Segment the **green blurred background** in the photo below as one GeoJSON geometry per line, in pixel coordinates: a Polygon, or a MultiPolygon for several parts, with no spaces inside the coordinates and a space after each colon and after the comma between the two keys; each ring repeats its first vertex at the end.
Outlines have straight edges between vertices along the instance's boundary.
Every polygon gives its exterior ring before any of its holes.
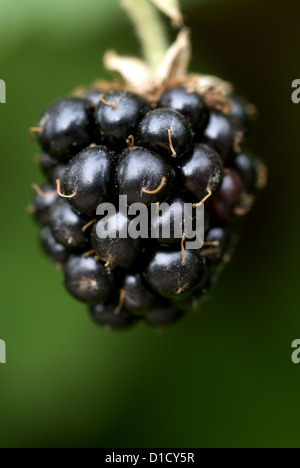
{"type": "Polygon", "coordinates": [[[129,21],[118,6],[118,0],[70,0],[46,2],[35,0],[0,0],[0,77],[7,82],[7,105],[0,105],[0,202],[1,206],[0,249],[1,286],[0,337],[7,342],[7,365],[0,365],[0,447],[159,447],[299,447],[300,367],[291,363],[291,342],[300,336],[299,257],[298,239],[300,234],[297,218],[299,211],[299,125],[300,107],[291,102],[291,82],[300,77],[299,30],[299,1],[239,0],[183,0],[183,9],[193,33],[193,70],[220,76],[236,84],[236,90],[258,105],[260,117],[251,148],[266,159],[270,170],[269,184],[244,226],[243,237],[234,260],[221,279],[211,299],[199,314],[190,315],[182,322],[160,334],[142,325],[124,334],[111,334],[97,328],[89,321],[84,308],[64,292],[60,275],[39,251],[37,228],[25,211],[31,196],[30,183],[43,181],[31,157],[39,150],[28,139],[27,128],[36,123],[41,112],[50,102],[81,84],[88,84],[98,77],[110,77],[103,69],[101,58],[107,48],[115,48],[122,54],[138,54],[139,48],[129,21]]]}

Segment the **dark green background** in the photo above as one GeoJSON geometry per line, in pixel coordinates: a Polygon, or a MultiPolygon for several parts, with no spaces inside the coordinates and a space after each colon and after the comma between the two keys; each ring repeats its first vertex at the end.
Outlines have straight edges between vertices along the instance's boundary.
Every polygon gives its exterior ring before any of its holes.
{"type": "Polygon", "coordinates": [[[251,148],[264,157],[270,168],[269,184],[245,224],[242,240],[233,262],[225,272],[210,301],[201,311],[160,334],[142,325],[124,334],[110,334],[94,326],[87,317],[83,306],[70,298],[63,290],[61,276],[41,254],[37,243],[38,229],[25,213],[31,194],[30,183],[42,180],[31,156],[39,149],[28,141],[27,129],[36,122],[42,110],[55,98],[100,76],[109,77],[102,68],[101,56],[107,48],[115,47],[122,53],[138,54],[138,47],[128,20],[118,8],[116,0],[94,1],[43,2],[14,0],[2,5],[0,43],[0,77],[7,82],[7,105],[0,105],[0,201],[1,207],[0,242],[1,287],[0,336],[7,344],[7,365],[0,365],[0,447],[300,447],[300,367],[291,363],[291,342],[300,336],[299,260],[299,127],[300,107],[291,103],[291,83],[300,73],[298,1],[226,0],[183,2],[185,13],[193,32],[194,55],[193,70],[218,75],[235,83],[238,92],[246,95],[260,108],[260,118],[251,148]]]}

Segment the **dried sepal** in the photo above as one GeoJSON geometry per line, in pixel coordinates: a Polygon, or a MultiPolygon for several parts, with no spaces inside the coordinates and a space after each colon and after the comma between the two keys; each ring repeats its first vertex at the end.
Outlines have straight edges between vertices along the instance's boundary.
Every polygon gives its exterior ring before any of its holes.
{"type": "Polygon", "coordinates": [[[121,89],[125,88],[142,95],[146,96],[149,100],[155,104],[160,98],[161,94],[170,87],[178,85],[185,86],[192,92],[197,92],[203,96],[207,107],[219,110],[225,114],[229,113],[231,109],[231,104],[227,96],[233,92],[233,88],[231,84],[216,77],[212,76],[193,74],[188,74],[188,69],[191,57],[191,48],[190,33],[189,29],[185,28],[180,31],[176,40],[166,53],[157,71],[153,72],[149,66],[143,61],[134,57],[121,57],[114,51],[108,51],[104,57],[104,63],[107,69],[117,74],[121,77],[121,81],[110,83],[99,81],[95,86],[103,91],[111,89],[121,89]]]}
{"type": "Polygon", "coordinates": [[[118,55],[115,51],[107,51],[104,57],[104,64],[107,69],[111,71],[116,72],[121,75],[122,79],[131,87],[136,87],[138,90],[141,86],[144,87],[149,88],[150,84],[152,80],[151,72],[149,68],[144,61],[134,57],[122,57],[118,55]]]}
{"type": "Polygon", "coordinates": [[[232,108],[232,105],[230,101],[227,97],[225,93],[220,91],[218,88],[214,88],[207,91],[203,93],[204,100],[207,107],[213,109],[220,111],[225,115],[227,115],[231,112],[232,108]]]}
{"type": "Polygon", "coordinates": [[[191,58],[191,50],[190,31],[188,28],[184,28],[179,34],[175,42],[168,50],[161,65],[155,75],[155,84],[159,86],[163,85],[163,83],[169,80],[186,77],[191,58]]]}
{"type": "Polygon", "coordinates": [[[204,94],[213,91],[215,92],[215,94],[219,93],[226,96],[233,92],[233,87],[230,83],[223,80],[217,77],[208,75],[192,74],[187,77],[191,87],[194,87],[195,91],[196,91],[203,95],[204,94]]]}

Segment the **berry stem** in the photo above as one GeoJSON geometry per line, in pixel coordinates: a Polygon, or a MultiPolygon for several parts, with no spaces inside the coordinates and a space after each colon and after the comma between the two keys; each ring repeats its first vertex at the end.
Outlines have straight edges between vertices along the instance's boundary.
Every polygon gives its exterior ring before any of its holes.
{"type": "Polygon", "coordinates": [[[57,194],[57,191],[48,192],[44,192],[37,184],[33,183],[32,186],[32,187],[39,196],[45,198],[57,194]]]}
{"type": "Polygon", "coordinates": [[[75,192],[71,195],[68,195],[62,194],[61,189],[61,180],[59,179],[56,180],[57,188],[57,193],[60,197],[68,199],[70,199],[74,198],[77,194],[77,192],[75,192]]]}
{"type": "Polygon", "coordinates": [[[97,219],[94,219],[90,221],[82,228],[82,232],[86,232],[88,229],[90,227],[97,222],[97,219]]]}
{"type": "Polygon", "coordinates": [[[182,260],[182,266],[185,266],[186,264],[186,260],[185,243],[185,235],[184,233],[181,241],[181,248],[183,257],[182,260]]]}
{"type": "Polygon", "coordinates": [[[139,39],[142,45],[144,55],[147,62],[153,71],[156,71],[160,65],[167,51],[169,46],[163,26],[159,13],[149,0],[122,0],[122,4],[130,17],[135,27],[139,39]]]}
{"type": "Polygon", "coordinates": [[[115,310],[115,314],[118,315],[122,311],[124,303],[125,295],[125,291],[126,290],[122,289],[120,295],[119,303],[115,310]]]}
{"type": "Polygon", "coordinates": [[[168,133],[169,139],[170,149],[172,153],[172,157],[176,158],[177,156],[177,154],[174,148],[172,138],[172,130],[170,129],[168,129],[168,133]]]}
{"type": "Polygon", "coordinates": [[[164,186],[165,186],[167,181],[166,177],[163,177],[160,185],[154,190],[148,190],[144,188],[142,188],[142,192],[146,194],[153,195],[154,195],[160,192],[164,186]]]}

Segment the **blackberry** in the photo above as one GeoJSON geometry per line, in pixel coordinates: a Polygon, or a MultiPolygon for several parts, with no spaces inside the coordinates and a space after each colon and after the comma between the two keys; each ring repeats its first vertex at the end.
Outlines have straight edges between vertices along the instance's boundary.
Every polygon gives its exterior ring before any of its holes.
{"type": "Polygon", "coordinates": [[[159,250],[155,252],[150,260],[145,267],[144,278],[154,291],[164,297],[175,299],[179,297],[185,297],[189,295],[199,283],[204,282],[206,275],[206,266],[204,261],[198,253],[191,250],[186,251],[184,261],[182,251],[180,250],[159,250]]]}
{"type": "Polygon", "coordinates": [[[96,253],[96,255],[110,267],[113,268],[117,266],[125,268],[131,267],[139,258],[142,248],[142,242],[140,238],[134,239],[128,236],[128,227],[130,222],[129,218],[120,212],[115,214],[109,215],[101,220],[93,226],[92,233],[92,245],[96,253]],[[104,238],[98,235],[98,230],[103,232],[106,237],[104,238]],[[122,237],[122,230],[125,234],[126,238],[122,237]]]}
{"type": "MultiPolygon", "coordinates": [[[[41,227],[40,240],[46,255],[63,270],[65,287],[74,298],[86,304],[94,322],[108,329],[125,329],[142,321],[151,326],[159,327],[176,322],[191,310],[198,309],[209,296],[212,287],[231,258],[242,218],[250,209],[259,191],[266,183],[266,169],[262,162],[244,149],[255,107],[233,94],[232,85],[214,77],[187,73],[190,46],[188,32],[184,28],[159,65],[156,54],[152,69],[146,64],[133,58],[122,58],[110,51],[105,57],[106,66],[124,79],[110,83],[101,81],[56,101],[44,112],[37,127],[32,128],[41,147],[41,169],[47,181],[41,186],[34,184],[35,193],[30,210],[41,227]],[[198,230],[198,208],[204,206],[204,229],[198,230]],[[195,239],[188,239],[192,229],[195,239]],[[195,246],[197,239],[203,247],[195,246]]],[[[152,55],[152,38],[144,34],[144,41],[149,40],[148,51],[152,55]]],[[[133,8],[139,8],[138,1],[133,8]]]]}
{"type": "Polygon", "coordinates": [[[168,245],[173,245],[180,244],[185,233],[185,223],[192,226],[195,231],[195,219],[196,215],[195,208],[186,210],[185,207],[187,200],[178,197],[170,200],[166,206],[160,206],[159,215],[152,221],[151,228],[153,235],[159,244],[168,245]]]}
{"type": "Polygon", "coordinates": [[[101,96],[102,96],[102,91],[101,91],[97,89],[87,89],[89,90],[84,90],[80,93],[80,97],[87,99],[90,103],[91,104],[96,107],[99,104],[101,96]]]}
{"type": "Polygon", "coordinates": [[[149,108],[146,101],[136,94],[125,90],[115,90],[102,95],[98,104],[95,110],[95,120],[98,132],[106,139],[109,139],[111,142],[116,143],[120,142],[126,145],[126,141],[129,136],[134,133],[139,122],[142,116],[146,113],[149,108]]]}
{"type": "Polygon", "coordinates": [[[72,296],[83,302],[93,304],[107,300],[114,289],[114,279],[112,273],[108,271],[105,267],[98,262],[92,257],[87,257],[75,255],[72,255],[67,262],[65,266],[64,281],[65,286],[72,296]]]}
{"type": "Polygon", "coordinates": [[[208,124],[204,132],[204,141],[218,152],[225,163],[230,162],[235,158],[236,154],[240,151],[239,146],[242,140],[242,134],[232,120],[227,116],[218,111],[211,111],[210,114],[208,124]]]}
{"type": "Polygon", "coordinates": [[[71,160],[64,173],[63,186],[64,193],[73,194],[75,195],[69,199],[70,204],[79,212],[87,214],[93,214],[100,203],[105,200],[108,194],[110,187],[112,167],[112,156],[109,152],[106,147],[98,146],[84,150],[71,160]]]}
{"type": "Polygon", "coordinates": [[[141,275],[138,273],[132,273],[125,276],[123,285],[124,297],[124,307],[129,311],[135,314],[139,315],[143,315],[147,312],[153,309],[156,303],[156,298],[154,293],[147,286],[141,275]]]}
{"type": "Polygon", "coordinates": [[[229,100],[231,105],[231,109],[229,115],[232,120],[240,130],[242,132],[246,134],[249,132],[251,123],[251,115],[255,115],[255,107],[248,103],[246,99],[242,97],[233,95],[229,97],[229,100]]]}
{"type": "Polygon", "coordinates": [[[234,169],[238,172],[243,182],[248,193],[252,193],[255,192],[257,183],[258,175],[257,170],[256,163],[254,158],[248,154],[244,152],[244,153],[239,154],[235,160],[234,165],[234,169]]]}
{"type": "Polygon", "coordinates": [[[128,196],[128,204],[137,203],[142,203],[149,205],[152,203],[164,201],[169,197],[172,191],[175,179],[175,171],[162,157],[144,148],[135,147],[126,149],[121,156],[117,169],[117,181],[121,194],[128,196]]]}
{"type": "Polygon", "coordinates": [[[139,143],[143,146],[145,146],[160,154],[174,158],[182,156],[192,149],[193,133],[190,125],[183,115],[176,111],[169,109],[155,109],[157,110],[150,111],[141,121],[139,125],[138,134],[139,143]]]}
{"type": "Polygon", "coordinates": [[[83,230],[88,221],[74,211],[67,200],[60,200],[51,208],[49,226],[56,241],[68,249],[71,250],[80,248],[83,249],[88,246],[89,240],[87,235],[83,230]]]}
{"type": "Polygon", "coordinates": [[[138,318],[125,310],[117,311],[117,306],[113,304],[98,304],[90,307],[90,313],[93,320],[95,322],[99,325],[108,329],[118,330],[122,330],[127,328],[131,326],[136,322],[137,322],[138,318]]]}
{"type": "Polygon", "coordinates": [[[56,241],[52,234],[52,233],[49,227],[44,227],[41,232],[41,237],[40,235],[41,243],[42,247],[48,257],[59,267],[63,266],[69,257],[69,253],[67,249],[56,241]]]}
{"type": "Polygon", "coordinates": [[[209,246],[208,252],[206,256],[206,260],[209,265],[214,264],[212,265],[219,264],[222,260],[229,247],[231,241],[229,232],[228,232],[223,228],[214,227],[207,234],[205,239],[207,247],[209,246]]]}
{"type": "Polygon", "coordinates": [[[220,224],[225,224],[233,220],[236,215],[238,215],[238,209],[242,205],[245,194],[245,187],[241,178],[235,170],[232,169],[227,171],[225,174],[220,191],[217,197],[212,201],[211,205],[212,211],[214,217],[220,224]]]}
{"type": "Polygon", "coordinates": [[[219,190],[223,180],[224,172],[223,163],[219,154],[214,149],[207,145],[203,144],[194,145],[194,150],[190,157],[181,167],[180,173],[185,187],[188,190],[194,195],[196,200],[198,201],[202,200],[205,196],[207,188],[209,188],[213,196],[216,195],[219,190]]]}
{"type": "Polygon", "coordinates": [[[34,184],[34,186],[36,193],[33,198],[30,207],[30,211],[38,223],[45,226],[49,225],[51,218],[51,210],[54,205],[59,199],[59,197],[53,185],[47,184],[39,187],[34,184]]]}
{"type": "Polygon", "coordinates": [[[91,143],[93,143],[93,108],[88,100],[77,97],[67,97],[57,101],[44,112],[38,125],[38,140],[41,148],[55,159],[65,161],[70,159],[80,151],[85,148],[91,143]]]}
{"type": "Polygon", "coordinates": [[[40,158],[40,163],[41,169],[46,178],[50,181],[54,180],[53,179],[52,174],[53,176],[53,172],[56,167],[58,163],[56,159],[52,158],[51,156],[46,153],[42,153],[41,157],[40,158]]]}
{"type": "Polygon", "coordinates": [[[203,98],[197,92],[190,92],[185,86],[178,86],[176,87],[172,87],[166,90],[161,97],[157,107],[162,108],[167,108],[175,110],[182,114],[190,123],[193,129],[199,132],[204,128],[207,123],[209,114],[203,98]]]}
{"type": "Polygon", "coordinates": [[[66,169],[66,164],[62,163],[57,163],[59,162],[46,153],[43,153],[41,157],[40,165],[43,173],[50,183],[56,185],[56,182],[59,178],[59,180],[63,180],[65,171],[66,169]]]}

